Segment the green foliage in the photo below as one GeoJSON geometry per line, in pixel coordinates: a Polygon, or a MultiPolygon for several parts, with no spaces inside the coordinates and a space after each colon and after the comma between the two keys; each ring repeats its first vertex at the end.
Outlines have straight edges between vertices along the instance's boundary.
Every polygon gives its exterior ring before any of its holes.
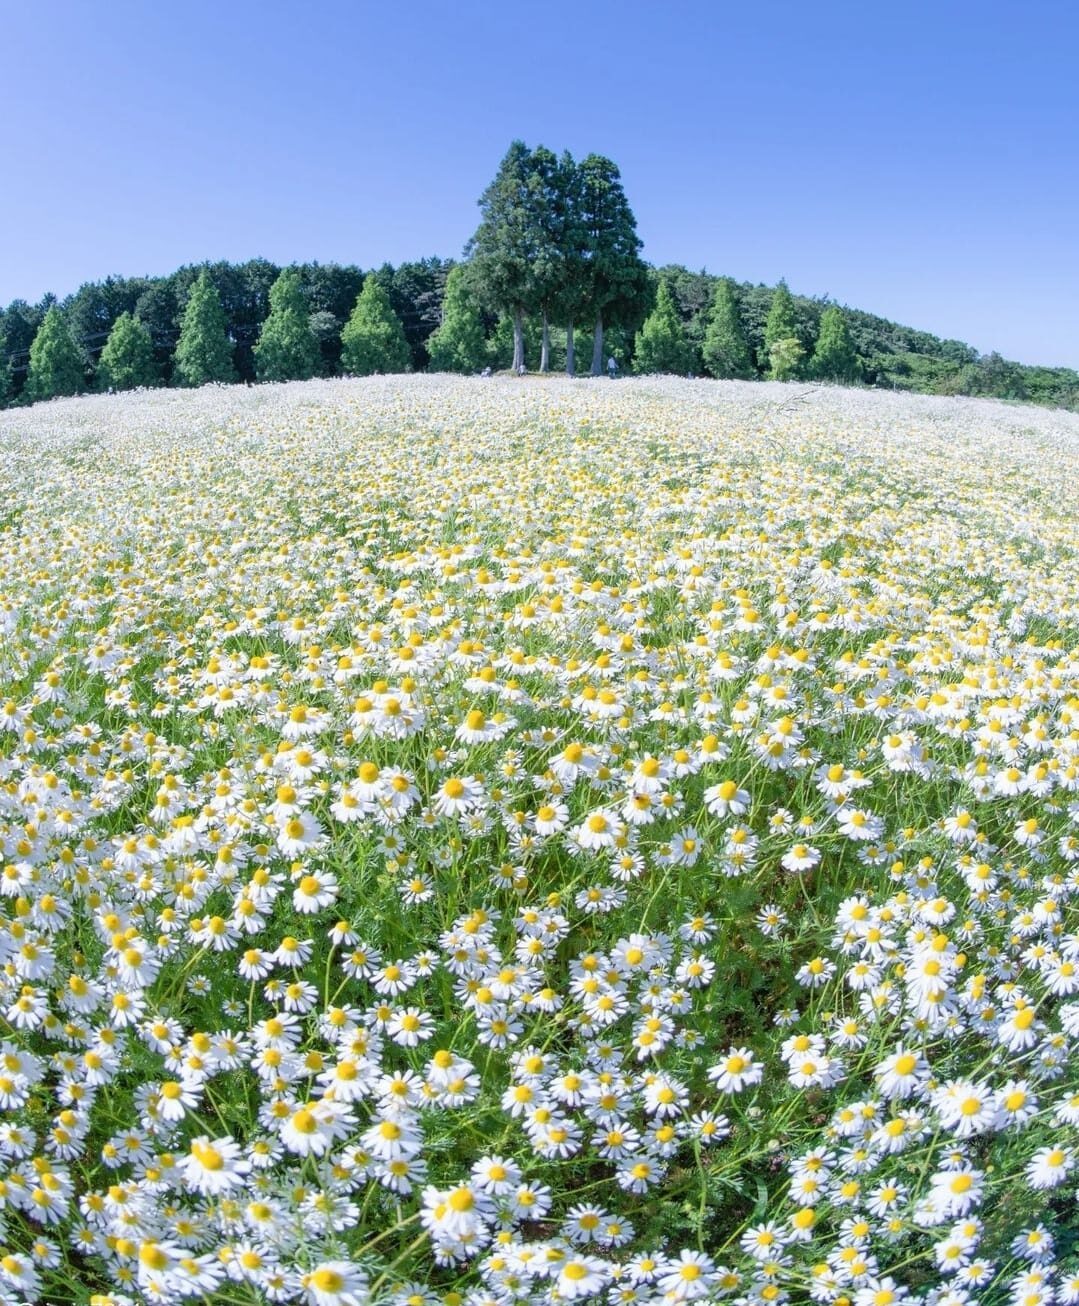
{"type": "MultiPolygon", "coordinates": [[[[496,175],[479,200],[481,221],[467,248],[474,268],[477,288],[484,302],[494,310],[514,314],[518,324],[533,287],[533,262],[536,251],[536,234],[530,182],[532,154],[523,141],[515,140],[502,160],[496,175]]],[[[515,349],[515,365],[522,361],[519,340],[515,349]]]]}
{"type": "Polygon", "coordinates": [[[849,383],[858,379],[860,372],[859,363],[844,313],[837,305],[830,305],[822,314],[818,339],[810,365],[810,373],[817,378],[849,383]]]}
{"type": "MultiPolygon", "coordinates": [[[[790,293],[789,288],[738,283],[673,264],[653,271],[641,261],[636,225],[615,163],[595,153],[580,161],[515,141],[480,201],[482,221],[471,243],[474,302],[484,330],[486,360],[502,365],[506,313],[514,353],[535,358],[541,338],[526,319],[530,313],[576,333],[576,358],[600,371],[608,351],[630,365],[636,333],[658,282],[666,282],[688,346],[714,376],[746,376],[770,371],[772,345],[796,338],[809,358],[807,373],[878,386],[943,394],[974,394],[1079,409],[1079,373],[1072,369],[1026,366],[857,310],[790,293]],[[833,312],[842,312],[848,339],[843,342],[833,312]]],[[[270,292],[282,270],[265,259],[181,267],[166,277],[113,278],[85,283],[60,306],[82,363],[81,386],[121,315],[131,314],[150,331],[156,377],[174,385],[274,375],[310,375],[306,346],[298,369],[266,356],[256,368],[255,349],[270,312],[270,292]],[[191,340],[176,348],[195,285],[206,277],[220,301],[212,349],[191,340]]],[[[413,369],[429,365],[428,343],[440,327],[450,260],[432,257],[378,269],[376,274],[403,331],[413,369]]],[[[359,267],[313,263],[296,267],[310,334],[318,350],[314,371],[327,377],[341,371],[341,328],[348,320],[365,280],[359,267]]],[[[0,312],[0,373],[8,366],[7,402],[17,402],[27,384],[31,344],[56,296],[46,295],[35,306],[17,299],[0,312]]],[[[553,338],[549,359],[554,367],[563,347],[553,338]]],[[[305,339],[294,314],[291,332],[305,339]]]]}
{"type": "Polygon", "coordinates": [[[749,378],[755,376],[747,338],[741,319],[738,294],[733,280],[721,277],[717,283],[708,318],[708,323],[701,349],[705,366],[714,378],[749,378]]]}
{"type": "Polygon", "coordinates": [[[310,379],[318,370],[320,359],[319,346],[311,329],[309,311],[301,287],[299,272],[294,267],[281,272],[269,293],[270,313],[264,323],[254,351],[256,374],[260,380],[279,381],[310,379]]]}
{"type": "Polygon", "coordinates": [[[388,296],[375,274],[370,274],[366,279],[351,316],[342,333],[342,365],[346,373],[359,376],[407,371],[409,364],[409,351],[400,322],[394,313],[388,296]]]}
{"type": "Polygon", "coordinates": [[[693,352],[687,342],[680,318],[667,283],[661,282],[658,289],[655,307],[636,336],[635,347],[635,368],[640,373],[670,373],[683,375],[693,369],[693,352]]]}
{"type": "Polygon", "coordinates": [[[47,311],[30,349],[27,395],[33,401],[75,394],[83,388],[85,381],[85,370],[82,358],[59,308],[54,305],[47,311]]]}
{"type": "Polygon", "coordinates": [[[487,351],[482,320],[464,268],[456,266],[449,274],[444,298],[442,324],[429,339],[427,347],[432,371],[472,373],[481,370],[487,360],[487,351]]]}
{"type": "Polygon", "coordinates": [[[318,350],[318,375],[331,376],[337,369],[332,361],[335,357],[339,362],[341,323],[333,313],[327,310],[322,309],[309,313],[308,325],[318,350]]]}
{"type": "Polygon", "coordinates": [[[319,371],[322,376],[340,375],[341,331],[348,319],[363,285],[364,274],[357,266],[313,263],[299,267],[309,318],[309,324],[320,351],[319,371]]]}
{"type": "Polygon", "coordinates": [[[11,377],[9,401],[16,401],[25,387],[31,345],[49,305],[55,302],[55,297],[47,296],[39,305],[31,306],[24,300],[18,299],[11,302],[6,310],[0,313],[0,360],[6,361],[11,377]]]}
{"type": "Polygon", "coordinates": [[[97,374],[98,389],[126,390],[142,386],[154,386],[159,380],[154,358],[153,345],[149,330],[131,314],[124,312],[115,322],[100,357],[97,374]]]}
{"type": "Polygon", "coordinates": [[[799,335],[796,323],[793,299],[785,280],[781,280],[772,294],[763,336],[765,351],[770,359],[773,347],[776,343],[799,335]]]}
{"type": "Polygon", "coordinates": [[[135,305],[134,314],[148,329],[153,343],[155,367],[160,378],[167,384],[172,380],[175,344],[178,336],[179,314],[176,283],[177,273],[150,283],[140,295],[135,305]]]}
{"type": "MultiPolygon", "coordinates": [[[[540,314],[547,326],[556,315],[565,316],[569,311],[580,283],[582,250],[578,206],[577,167],[568,151],[559,159],[547,148],[540,146],[532,153],[528,196],[535,236],[532,259],[529,307],[540,314]]],[[[541,371],[550,365],[549,328],[544,349],[541,341],[541,371]]]]}
{"type": "Polygon", "coordinates": [[[453,261],[436,257],[422,259],[403,263],[394,268],[387,264],[380,272],[389,271],[387,290],[392,308],[400,321],[410,353],[410,365],[413,371],[427,367],[429,361],[427,342],[440,323],[447,278],[453,265],[453,261]]]}
{"type": "Polygon", "coordinates": [[[211,382],[228,382],[237,379],[232,362],[232,348],[226,333],[226,320],[220,297],[210,279],[208,272],[204,270],[193,285],[184,311],[175,360],[175,379],[182,385],[197,386],[211,382]]]}
{"type": "Polygon", "coordinates": [[[639,323],[647,302],[649,283],[647,268],[640,258],[641,242],[636,231],[636,221],[625,194],[618,168],[611,160],[591,153],[580,164],[580,224],[588,254],[585,270],[581,308],[582,320],[595,326],[592,370],[595,375],[601,370],[603,333],[606,326],[615,323],[632,328],[639,323]]]}
{"type": "Polygon", "coordinates": [[[796,377],[805,352],[799,340],[792,335],[775,341],[769,349],[770,377],[775,380],[790,380],[796,377]]]}
{"type": "Polygon", "coordinates": [[[479,201],[483,220],[468,247],[482,305],[513,318],[515,367],[524,363],[524,312],[530,309],[572,327],[580,323],[596,326],[592,371],[599,370],[604,324],[612,321],[636,327],[648,295],[647,271],[639,256],[641,242],[615,163],[594,153],[577,166],[567,152],[559,159],[542,145],[532,152],[522,141],[514,141],[496,176],[479,201]]]}
{"type": "Polygon", "coordinates": [[[117,278],[109,276],[101,282],[85,282],[75,294],[65,300],[62,307],[68,327],[85,365],[92,366],[102,352],[113,326],[123,313],[133,313],[139,299],[150,283],[147,278],[117,278]]]}

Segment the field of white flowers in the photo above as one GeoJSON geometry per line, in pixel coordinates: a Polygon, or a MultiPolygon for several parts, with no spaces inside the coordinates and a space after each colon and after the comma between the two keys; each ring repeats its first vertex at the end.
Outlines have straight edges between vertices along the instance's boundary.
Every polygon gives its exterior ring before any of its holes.
{"type": "Polygon", "coordinates": [[[0,1303],[473,1306],[571,1302],[863,1306],[1079,1303],[1079,479],[1079,416],[979,402],[735,382],[453,380],[421,377],[73,399],[0,416],[0,1303]]]}

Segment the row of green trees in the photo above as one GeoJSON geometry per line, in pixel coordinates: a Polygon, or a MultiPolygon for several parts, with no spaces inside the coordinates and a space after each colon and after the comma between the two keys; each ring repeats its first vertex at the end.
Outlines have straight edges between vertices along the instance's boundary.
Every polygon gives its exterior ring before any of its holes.
{"type": "MultiPolygon", "coordinates": [[[[253,350],[256,377],[263,381],[307,380],[319,373],[320,351],[296,268],[283,270],[269,290],[269,310],[253,350]]],[[[190,386],[237,381],[238,375],[233,361],[234,347],[219,293],[205,270],[194,283],[184,311],[173,366],[173,383],[190,386]]],[[[354,375],[407,371],[411,359],[402,326],[376,276],[368,275],[340,339],[343,370],[354,375]]],[[[24,396],[29,402],[78,393],[85,385],[85,363],[62,311],[55,304],[48,309],[31,345],[24,396]]],[[[129,311],[116,318],[98,360],[95,381],[100,390],[124,390],[161,383],[150,329],[129,311]]]]}
{"type": "MultiPolygon", "coordinates": [[[[221,302],[236,376],[241,382],[258,379],[254,351],[270,309],[269,292],[283,269],[261,258],[238,264],[224,262],[183,267],[163,277],[112,277],[85,283],[62,303],[50,293],[34,306],[19,299],[0,309],[0,389],[10,403],[29,400],[27,385],[31,346],[51,307],[58,309],[73,339],[82,365],[81,390],[100,386],[101,354],[118,319],[127,313],[148,329],[153,343],[154,384],[181,384],[176,351],[186,307],[197,282],[206,273],[221,302]]],[[[293,267],[298,274],[308,322],[318,348],[317,375],[330,376],[341,374],[342,333],[368,274],[375,276],[403,329],[408,348],[410,369],[421,370],[429,364],[425,341],[438,324],[446,277],[451,261],[429,257],[396,266],[385,264],[368,272],[351,265],[310,263],[293,267]]]]}
{"type": "Polygon", "coordinates": [[[515,140],[479,201],[480,222],[460,265],[437,257],[366,272],[354,266],[308,264],[282,269],[261,259],[182,268],[161,278],[112,278],[86,284],[61,305],[50,295],[34,307],[18,300],[0,311],[0,405],[83,390],[235,380],[273,380],[424,369],[465,372],[531,365],[576,374],[579,356],[594,374],[611,352],[622,370],[752,378],[810,377],[951,394],[982,394],[1079,407],[1079,374],[1070,369],[1027,367],[824,300],[792,295],[787,286],[750,285],[673,265],[656,270],[642,262],[636,224],[615,163],[594,153],[581,161],[515,140]]]}
{"type": "MultiPolygon", "coordinates": [[[[781,282],[774,293],[763,333],[768,377],[784,381],[800,375],[850,384],[861,379],[862,370],[844,312],[836,305],[828,305],[821,316],[820,329],[812,355],[808,358],[797,331],[793,299],[785,282],[781,282]]],[[[707,374],[726,379],[750,379],[758,376],[742,318],[737,286],[729,278],[718,280],[699,353],[707,374]]],[[[697,351],[688,336],[668,282],[661,279],[654,308],[636,337],[634,364],[638,372],[691,374],[697,370],[697,351]]]]}

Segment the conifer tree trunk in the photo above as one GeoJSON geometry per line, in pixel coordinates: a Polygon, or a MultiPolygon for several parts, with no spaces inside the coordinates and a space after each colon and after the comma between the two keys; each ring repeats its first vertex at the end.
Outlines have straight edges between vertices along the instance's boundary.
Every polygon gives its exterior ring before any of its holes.
{"type": "Polygon", "coordinates": [[[596,317],[591,374],[597,376],[602,374],[603,334],[603,323],[602,310],[598,310],[596,317]]]}
{"type": "Polygon", "coordinates": [[[571,377],[575,375],[575,355],[574,326],[571,320],[566,329],[566,374],[571,377]]]}
{"type": "Polygon", "coordinates": [[[547,373],[549,370],[549,355],[550,349],[549,326],[547,311],[544,307],[542,314],[542,334],[540,368],[540,373],[547,373]]]}
{"type": "Polygon", "coordinates": [[[516,374],[524,365],[523,311],[519,305],[514,308],[513,323],[514,351],[513,356],[513,369],[516,374]]]}

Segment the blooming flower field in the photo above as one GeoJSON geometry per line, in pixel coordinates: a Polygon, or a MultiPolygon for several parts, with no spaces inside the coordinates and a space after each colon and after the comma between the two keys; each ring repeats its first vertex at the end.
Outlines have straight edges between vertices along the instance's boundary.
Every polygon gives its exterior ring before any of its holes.
{"type": "Polygon", "coordinates": [[[423,377],[84,399],[0,415],[0,1302],[450,1306],[574,1301],[878,1306],[1079,1303],[1079,570],[1079,417],[985,403],[773,386],[679,382],[465,382],[423,377]]]}

